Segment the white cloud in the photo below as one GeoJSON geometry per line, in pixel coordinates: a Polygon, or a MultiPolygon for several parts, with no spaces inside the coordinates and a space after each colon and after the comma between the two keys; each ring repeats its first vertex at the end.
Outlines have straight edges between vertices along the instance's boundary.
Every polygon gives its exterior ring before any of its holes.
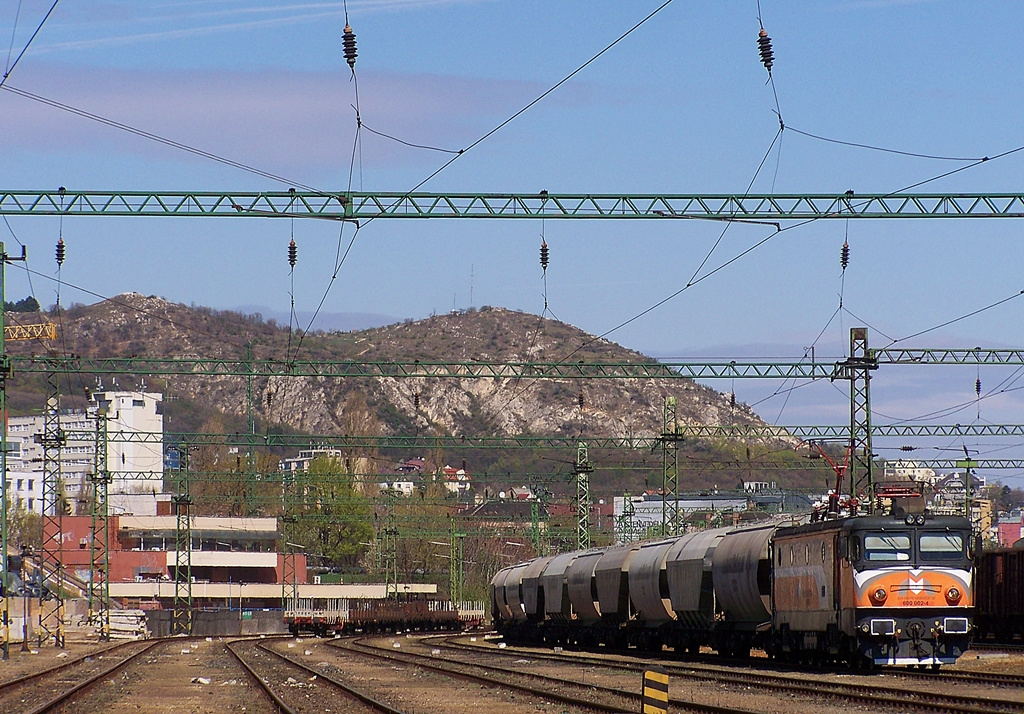
{"type": "MultiPolygon", "coordinates": [[[[274,173],[282,173],[307,182],[331,168],[335,177],[348,165],[356,125],[351,84],[346,72],[151,71],[77,68],[62,65],[34,66],[19,74],[15,86],[83,110],[274,173]]],[[[529,82],[366,72],[359,81],[364,125],[410,142],[456,150],[470,143],[543,89],[529,82]]],[[[118,130],[9,93],[0,93],[0,127],[6,147],[51,152],[105,152],[117,155],[167,158],[170,149],[118,130]]],[[[364,132],[361,157],[365,166],[438,164],[439,154],[412,149],[364,132]]],[[[193,161],[184,154],[170,153],[174,156],[193,161]]]]}

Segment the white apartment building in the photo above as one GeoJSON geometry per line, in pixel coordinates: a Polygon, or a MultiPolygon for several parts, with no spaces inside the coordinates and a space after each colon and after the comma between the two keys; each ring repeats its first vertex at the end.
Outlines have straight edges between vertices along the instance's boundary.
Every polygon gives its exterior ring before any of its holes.
{"type": "MultiPolygon", "coordinates": [[[[107,469],[112,478],[107,490],[110,514],[129,513],[154,516],[156,508],[154,494],[163,490],[163,418],[160,408],[162,397],[160,393],[105,391],[92,394],[92,403],[87,411],[69,410],[59,414],[60,427],[67,437],[59,457],[65,496],[73,513],[88,513],[90,505],[89,478],[94,471],[96,438],[96,411],[101,407],[107,411],[107,469]]],[[[17,499],[28,510],[43,512],[43,447],[38,440],[44,432],[44,417],[40,415],[9,417],[8,430],[7,487],[12,504],[17,499]]]]}

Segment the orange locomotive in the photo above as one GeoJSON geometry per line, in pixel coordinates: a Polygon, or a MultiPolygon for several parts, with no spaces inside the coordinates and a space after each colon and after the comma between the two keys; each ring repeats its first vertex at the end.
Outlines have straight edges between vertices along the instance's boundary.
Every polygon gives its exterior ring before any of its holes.
{"type": "Polygon", "coordinates": [[[844,660],[856,664],[933,666],[953,663],[969,646],[974,604],[972,569],[974,546],[969,522],[963,517],[910,514],[838,519],[779,529],[772,538],[773,600],[770,653],[781,659],[808,660],[844,660]]]}

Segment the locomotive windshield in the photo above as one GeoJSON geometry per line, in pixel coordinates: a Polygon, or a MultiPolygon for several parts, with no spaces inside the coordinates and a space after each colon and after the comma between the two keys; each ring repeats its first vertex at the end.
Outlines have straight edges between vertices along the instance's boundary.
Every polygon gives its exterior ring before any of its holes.
{"type": "Polygon", "coordinates": [[[873,562],[902,562],[911,560],[912,554],[912,541],[909,533],[891,532],[883,533],[865,533],[864,538],[864,559],[873,562]]]}
{"type": "Polygon", "coordinates": [[[957,561],[963,558],[964,548],[964,539],[963,534],[955,532],[937,532],[933,533],[925,532],[920,534],[920,556],[923,561],[957,561]]]}

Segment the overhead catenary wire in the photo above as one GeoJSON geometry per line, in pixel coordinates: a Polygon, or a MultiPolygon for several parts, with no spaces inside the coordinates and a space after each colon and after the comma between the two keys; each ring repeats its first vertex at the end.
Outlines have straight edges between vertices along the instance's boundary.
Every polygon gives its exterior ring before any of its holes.
{"type": "MultiPolygon", "coordinates": [[[[8,55],[8,64],[2,79],[0,79],[0,88],[5,88],[7,80],[14,69],[23,57],[32,43],[36,38],[51,15],[58,5],[59,0],[54,1],[12,64],[10,61],[10,51],[8,55]]],[[[12,37],[11,46],[13,47],[14,40],[13,33],[16,28],[17,18],[15,22],[15,27],[12,31],[12,37]]],[[[20,16],[21,3],[19,1],[18,10],[20,16]]]]}
{"type": "Polygon", "coordinates": [[[11,59],[15,42],[22,4],[22,0],[18,0],[15,16],[12,24],[11,37],[5,65],[5,76],[9,73],[11,65],[11,59]]]}

